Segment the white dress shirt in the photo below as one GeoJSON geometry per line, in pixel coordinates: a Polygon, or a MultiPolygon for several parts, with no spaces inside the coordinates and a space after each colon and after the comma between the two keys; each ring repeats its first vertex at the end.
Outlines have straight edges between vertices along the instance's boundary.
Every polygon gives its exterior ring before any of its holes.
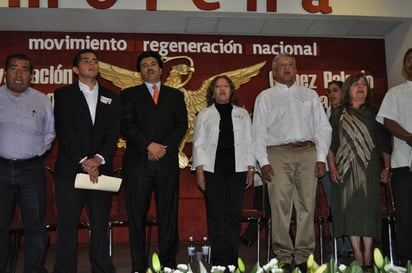
{"type": "Polygon", "coordinates": [[[316,145],[317,157],[317,161],[326,162],[326,158],[331,142],[331,127],[318,95],[314,90],[294,84],[290,88],[283,84],[276,82],[276,85],[261,92],[256,99],[255,103],[252,128],[253,135],[255,156],[261,166],[269,164],[267,152],[267,147],[272,146],[298,142],[313,141],[316,145]]]}
{"type": "MultiPolygon", "coordinates": [[[[86,84],[85,84],[79,81],[79,87],[83,94],[84,94],[89,110],[90,114],[93,124],[95,123],[96,110],[98,101],[98,94],[99,86],[97,81],[95,85],[91,90],[86,84]]],[[[95,155],[99,157],[102,159],[101,165],[105,164],[105,160],[103,156],[99,154],[95,155]]],[[[82,163],[85,159],[86,161],[87,157],[83,157],[79,163],[82,163]]]]}
{"type": "Polygon", "coordinates": [[[95,85],[91,90],[86,84],[84,84],[79,81],[79,87],[80,89],[84,95],[87,102],[90,114],[93,123],[94,125],[95,120],[96,110],[98,98],[98,89],[99,87],[97,81],[95,85]]]}
{"type": "MultiPolygon", "coordinates": [[[[406,81],[406,82],[390,89],[386,94],[383,100],[376,118],[377,121],[383,124],[385,118],[395,121],[403,128],[407,131],[411,133],[412,131],[412,81],[406,81]]],[[[396,137],[394,137],[393,149],[391,159],[391,168],[405,167],[409,167],[411,162],[411,148],[407,143],[407,142],[396,137]]]]}

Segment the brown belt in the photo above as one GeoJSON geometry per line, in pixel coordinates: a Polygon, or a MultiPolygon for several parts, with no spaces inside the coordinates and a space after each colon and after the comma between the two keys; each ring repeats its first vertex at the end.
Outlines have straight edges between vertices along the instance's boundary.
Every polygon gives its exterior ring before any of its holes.
{"type": "Polygon", "coordinates": [[[290,143],[278,145],[281,147],[295,148],[310,147],[314,147],[315,145],[315,143],[311,141],[304,141],[306,142],[302,142],[290,143]]]}

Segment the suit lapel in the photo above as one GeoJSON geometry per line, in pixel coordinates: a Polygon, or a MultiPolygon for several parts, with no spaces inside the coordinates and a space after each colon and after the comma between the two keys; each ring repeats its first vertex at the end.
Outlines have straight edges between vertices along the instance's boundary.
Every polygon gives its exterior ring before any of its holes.
{"type": "Polygon", "coordinates": [[[94,126],[95,126],[99,125],[104,117],[104,110],[102,106],[103,106],[102,99],[103,94],[102,93],[101,89],[99,87],[98,94],[97,103],[96,107],[95,120],[94,126]]]}
{"type": "Polygon", "coordinates": [[[88,117],[87,119],[87,123],[92,126],[93,124],[89,109],[86,99],[83,93],[80,89],[78,85],[77,86],[76,94],[78,95],[79,99],[74,101],[79,101],[79,106],[78,111],[80,111],[82,112],[80,116],[88,117]]]}

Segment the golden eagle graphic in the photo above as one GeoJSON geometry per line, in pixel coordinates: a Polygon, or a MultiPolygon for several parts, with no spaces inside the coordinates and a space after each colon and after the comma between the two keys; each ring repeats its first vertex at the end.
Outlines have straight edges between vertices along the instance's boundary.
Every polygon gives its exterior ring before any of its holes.
{"type": "MultiPolygon", "coordinates": [[[[208,87],[213,78],[219,75],[226,75],[230,77],[237,90],[241,85],[250,81],[252,77],[257,76],[261,68],[265,65],[266,61],[250,66],[229,71],[215,75],[203,81],[199,89],[194,91],[183,88],[191,79],[195,69],[193,60],[187,56],[181,56],[167,57],[161,57],[164,63],[174,60],[183,59],[188,61],[188,64],[181,63],[173,65],[166,80],[163,84],[172,87],[179,89],[184,95],[186,105],[188,114],[188,129],[179,146],[179,167],[183,169],[189,165],[190,159],[184,154],[183,149],[186,143],[192,142],[194,131],[195,118],[199,111],[207,107],[206,95],[208,87]]],[[[99,68],[100,76],[111,82],[122,90],[132,86],[139,85],[143,83],[140,73],[100,61],[99,62],[99,68]]],[[[120,139],[118,143],[118,148],[126,148],[126,142],[120,139]]]]}

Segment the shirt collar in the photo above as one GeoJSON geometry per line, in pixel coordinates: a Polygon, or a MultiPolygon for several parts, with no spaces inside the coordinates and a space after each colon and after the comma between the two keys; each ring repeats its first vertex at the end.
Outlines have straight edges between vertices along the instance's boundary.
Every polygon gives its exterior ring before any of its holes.
{"type": "Polygon", "coordinates": [[[78,81],[80,90],[83,92],[92,93],[94,91],[96,91],[97,94],[98,88],[99,87],[98,84],[97,80],[95,86],[91,89],[85,84],[80,81],[78,81]]]}
{"type": "Polygon", "coordinates": [[[27,96],[30,91],[31,88],[29,87],[23,92],[19,94],[21,95],[17,96],[7,87],[7,85],[4,86],[7,88],[5,88],[7,92],[7,94],[13,98],[21,97],[26,96],[27,96]]]}
{"type": "Polygon", "coordinates": [[[287,86],[287,85],[280,83],[276,81],[275,84],[275,86],[279,87],[281,90],[286,91],[293,89],[297,88],[296,87],[296,82],[290,87],[287,86]]]}
{"type": "MultiPolygon", "coordinates": [[[[155,85],[153,83],[148,82],[144,82],[148,89],[151,90],[153,89],[153,85],[155,85]]],[[[160,81],[156,83],[155,84],[156,86],[157,85],[159,92],[160,90],[160,85],[161,85],[160,81]]]]}

